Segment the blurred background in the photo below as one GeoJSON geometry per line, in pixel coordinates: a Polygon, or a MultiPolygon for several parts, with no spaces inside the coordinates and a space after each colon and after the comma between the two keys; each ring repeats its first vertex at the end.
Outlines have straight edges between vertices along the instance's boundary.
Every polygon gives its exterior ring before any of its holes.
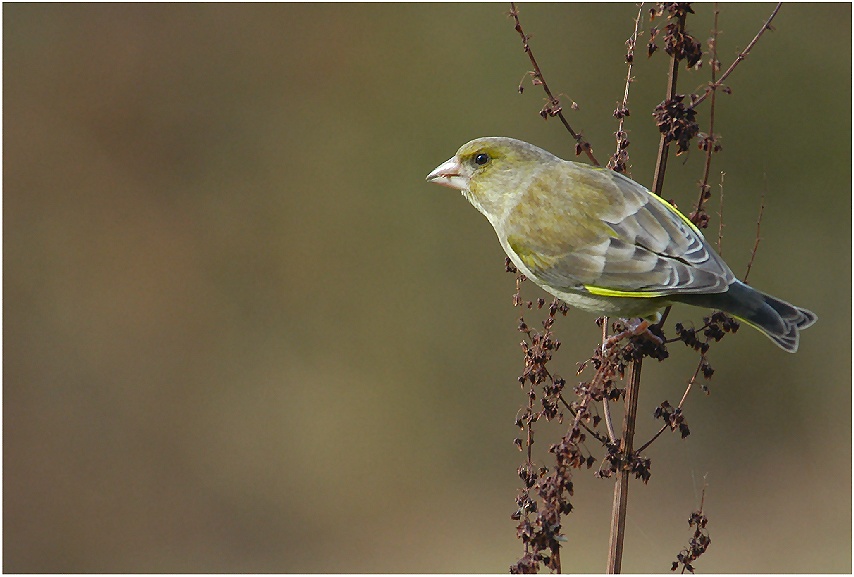
{"type": "MultiPolygon", "coordinates": [[[[516,136],[571,159],[574,145],[559,122],[538,117],[544,96],[538,87],[516,88],[530,66],[504,4],[140,5],[5,5],[4,14],[3,569],[8,572],[503,572],[523,554],[511,516],[518,487],[515,415],[526,399],[515,378],[523,370],[512,277],[488,222],[456,192],[425,183],[424,176],[474,136],[516,136]]],[[[713,162],[710,240],[717,239],[721,171],[725,171],[723,255],[740,277],[747,265],[762,193],[766,206],[751,284],[818,313],[820,322],[803,335],[800,353],[789,356],[747,326],[713,348],[711,395],[694,390],[685,408],[692,436],[665,435],[650,448],[652,479],[632,487],[623,568],[632,572],[666,572],[693,532],[686,523],[706,478],[705,510],[713,545],[695,565],[703,572],[851,572],[851,5],[785,4],[768,32],[729,80],[733,95],[719,97],[715,121],[724,149],[713,162]]],[[[614,109],[625,88],[625,47],[637,6],[521,4],[523,24],[549,84],[603,162],[614,149],[614,109]]],[[[613,484],[584,471],[576,473],[575,510],[566,520],[565,571],[604,571],[613,484]]],[[[658,138],[650,113],[665,93],[667,56],[645,57],[650,25],[644,16],[627,121],[633,177],[649,187],[658,138]]],[[[672,344],[667,363],[645,363],[638,438],[647,438],[658,428],[651,411],[665,398],[676,405],[697,363],[694,353],[672,344]]],[[[591,354],[599,334],[592,315],[572,310],[555,328],[564,345],[550,367],[575,384],[575,364],[591,354]]],[[[728,66],[774,8],[771,4],[721,5],[719,59],[728,66]]],[[[688,211],[702,174],[703,157],[695,148],[669,163],[664,195],[688,211]]],[[[697,5],[687,27],[704,45],[712,27],[711,5],[697,5]]],[[[679,75],[681,91],[699,91],[708,79],[709,66],[679,75]]],[[[538,434],[539,462],[562,429],[557,425],[538,434]]],[[[671,322],[699,323],[704,311],[677,307],[671,322]]],[[[709,131],[707,103],[699,109],[700,130],[709,131]]],[[[527,283],[524,298],[545,294],[527,283]]]]}

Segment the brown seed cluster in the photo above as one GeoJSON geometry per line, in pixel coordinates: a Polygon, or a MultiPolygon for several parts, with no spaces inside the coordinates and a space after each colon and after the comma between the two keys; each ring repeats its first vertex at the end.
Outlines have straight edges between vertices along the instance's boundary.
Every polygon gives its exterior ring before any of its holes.
{"type": "MultiPolygon", "coordinates": [[[[675,57],[678,62],[685,60],[688,68],[692,68],[700,64],[703,55],[702,44],[691,35],[684,31],[684,25],[687,14],[694,13],[689,3],[658,3],[655,8],[650,9],[651,21],[666,14],[668,22],[664,29],[664,50],[670,56],[675,57]]],[[[659,30],[654,27],[651,32],[650,40],[648,44],[648,55],[651,56],[658,48],[656,41],[659,30]]]]}
{"type": "Polygon", "coordinates": [[[677,339],[683,342],[688,346],[704,354],[709,350],[709,341],[713,340],[716,342],[720,341],[726,333],[736,333],[740,326],[739,323],[732,317],[721,311],[716,311],[711,315],[703,318],[704,323],[699,329],[687,328],[681,323],[676,323],[675,328],[677,339]],[[701,341],[698,334],[704,335],[705,339],[701,341]]]}
{"type": "MultiPolygon", "coordinates": [[[[549,371],[547,365],[561,345],[552,330],[558,315],[566,315],[568,307],[556,299],[547,308],[547,317],[542,321],[543,331],[532,330],[522,316],[517,327],[526,337],[521,344],[525,364],[523,372],[518,378],[520,385],[527,388],[528,405],[521,410],[514,423],[524,434],[513,441],[520,450],[527,450],[527,458],[516,472],[524,484],[516,498],[517,510],[510,516],[517,521],[517,536],[523,541],[525,553],[510,569],[513,573],[536,573],[543,564],[553,571],[560,571],[559,561],[561,517],[571,511],[572,480],[571,469],[583,466],[589,461],[583,455],[579,446],[585,437],[581,430],[579,411],[575,410],[575,422],[561,442],[551,446],[550,451],[556,457],[553,469],[534,465],[531,451],[534,441],[534,426],[541,418],[563,420],[561,409],[565,380],[549,371]]],[[[518,274],[509,259],[504,262],[506,271],[517,273],[517,290],[513,300],[515,306],[540,310],[545,307],[545,299],[523,302],[519,293],[524,276],[518,274]]]]}
{"type": "Polygon", "coordinates": [[[678,146],[677,155],[689,150],[690,142],[699,132],[699,126],[696,120],[696,112],[693,108],[685,106],[683,102],[686,95],[678,94],[672,98],[668,98],[655,107],[653,115],[659,130],[665,137],[666,143],[676,142],[678,146]]]}
{"type": "Polygon", "coordinates": [[[686,422],[681,407],[673,408],[668,401],[663,401],[654,412],[654,418],[664,420],[667,425],[672,431],[679,430],[683,439],[691,434],[686,422]]]}
{"type": "Polygon", "coordinates": [[[711,542],[710,537],[706,528],[708,521],[707,517],[703,514],[702,509],[693,512],[689,519],[689,526],[695,528],[693,536],[689,541],[689,545],[680,552],[677,556],[677,560],[672,563],[671,570],[676,571],[681,565],[683,574],[686,570],[693,574],[694,570],[693,564],[708,548],[711,542]]]}

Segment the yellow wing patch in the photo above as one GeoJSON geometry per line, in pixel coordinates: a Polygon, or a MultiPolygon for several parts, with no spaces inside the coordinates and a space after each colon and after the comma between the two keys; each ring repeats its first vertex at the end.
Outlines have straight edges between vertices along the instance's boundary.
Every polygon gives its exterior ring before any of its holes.
{"type": "Polygon", "coordinates": [[[625,291],[610,289],[588,285],[584,285],[585,289],[592,294],[597,296],[610,297],[641,298],[651,298],[663,296],[667,293],[659,292],[625,291]]]}
{"type": "Polygon", "coordinates": [[[649,195],[660,203],[670,212],[676,215],[692,230],[702,237],[702,233],[697,228],[690,220],[689,218],[685,216],[682,212],[665,200],[654,193],[650,192],[649,195]]]}

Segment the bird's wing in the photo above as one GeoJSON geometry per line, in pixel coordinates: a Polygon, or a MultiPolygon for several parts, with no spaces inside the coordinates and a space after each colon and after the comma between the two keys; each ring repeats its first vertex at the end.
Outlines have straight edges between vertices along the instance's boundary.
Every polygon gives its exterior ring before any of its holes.
{"type": "Polygon", "coordinates": [[[705,241],[698,229],[674,207],[626,177],[606,169],[596,169],[575,163],[571,178],[562,185],[581,191],[576,194],[568,189],[566,199],[559,204],[564,208],[562,218],[574,218],[588,221],[596,217],[601,224],[594,235],[586,234],[583,242],[545,243],[536,239],[553,238],[555,233],[534,235],[508,234],[507,245],[541,281],[556,288],[579,289],[606,296],[655,297],[678,293],[713,293],[725,291],[734,278],[729,268],[705,241]]]}

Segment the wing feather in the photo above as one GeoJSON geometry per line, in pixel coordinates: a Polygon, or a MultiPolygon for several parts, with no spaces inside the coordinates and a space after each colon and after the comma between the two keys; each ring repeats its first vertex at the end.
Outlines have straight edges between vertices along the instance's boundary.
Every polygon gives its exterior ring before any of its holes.
{"type": "Polygon", "coordinates": [[[735,278],[732,272],[719,256],[710,248],[699,231],[676,209],[635,182],[615,172],[567,162],[573,167],[559,167],[567,174],[563,180],[564,193],[558,201],[552,201],[553,206],[542,206],[543,210],[553,210],[562,218],[590,218],[598,210],[598,219],[606,225],[575,245],[568,239],[546,243],[536,239],[556,239],[565,222],[555,223],[544,217],[542,222],[552,222],[551,229],[533,231],[537,234],[508,234],[508,245],[534,274],[547,284],[562,289],[601,289],[650,297],[678,293],[712,293],[725,291],[735,278]]]}

